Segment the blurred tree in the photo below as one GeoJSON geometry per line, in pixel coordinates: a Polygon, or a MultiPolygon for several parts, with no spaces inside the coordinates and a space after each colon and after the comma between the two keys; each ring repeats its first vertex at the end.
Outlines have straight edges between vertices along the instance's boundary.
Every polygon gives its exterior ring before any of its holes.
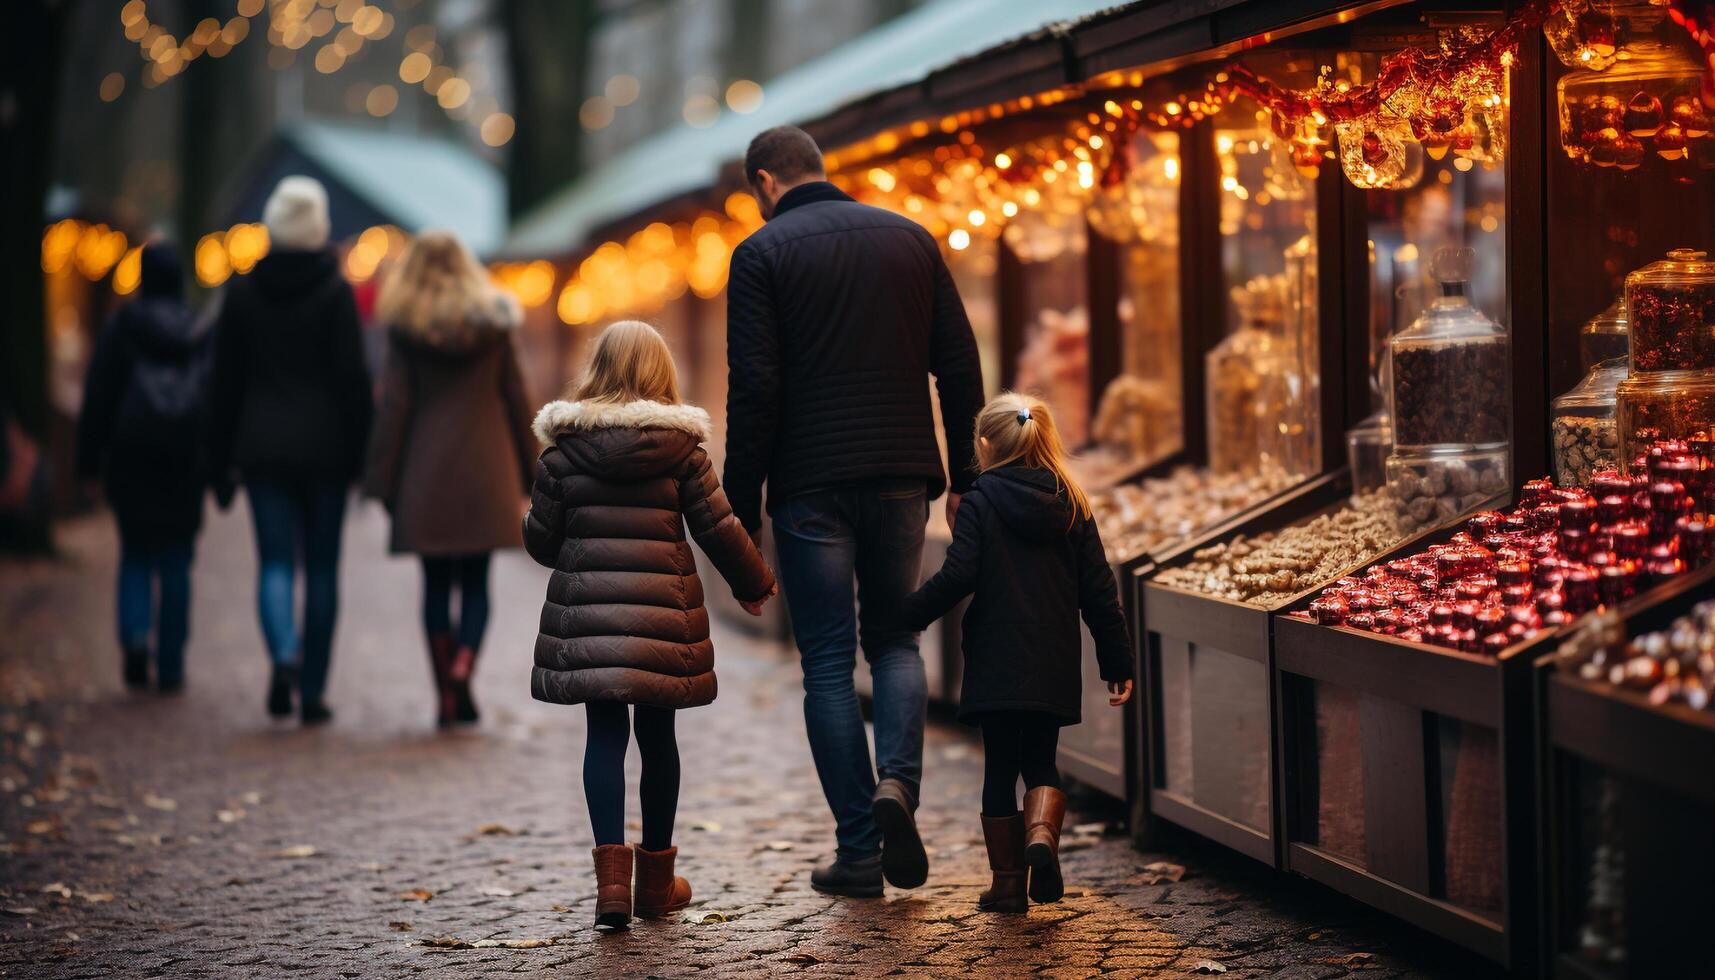
{"type": "Polygon", "coordinates": [[[502,0],[501,13],[508,40],[516,133],[508,148],[509,213],[515,217],[579,174],[583,132],[577,114],[586,94],[583,70],[596,17],[594,2],[542,3],[531,0],[502,0]]]}

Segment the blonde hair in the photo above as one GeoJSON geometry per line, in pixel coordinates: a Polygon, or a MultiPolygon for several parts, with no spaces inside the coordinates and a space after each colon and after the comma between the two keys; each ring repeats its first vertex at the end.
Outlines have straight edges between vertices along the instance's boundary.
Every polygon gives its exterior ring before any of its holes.
{"type": "Polygon", "coordinates": [[[486,270],[455,235],[445,231],[426,231],[414,239],[388,272],[377,298],[376,315],[384,322],[422,332],[457,328],[471,321],[488,321],[496,318],[497,296],[486,270]]]}
{"type": "Polygon", "coordinates": [[[573,400],[618,403],[637,401],[652,401],[667,404],[680,404],[680,396],[676,366],[667,343],[653,327],[641,321],[625,320],[612,323],[597,338],[586,372],[573,388],[573,400]]]}
{"type": "Polygon", "coordinates": [[[1015,392],[1004,392],[988,402],[977,415],[975,424],[977,468],[984,471],[1016,463],[1049,471],[1054,475],[1058,489],[1062,486],[1073,505],[1073,521],[1079,517],[1090,518],[1092,511],[1088,496],[1071,473],[1065,448],[1047,404],[1039,398],[1015,392]]]}

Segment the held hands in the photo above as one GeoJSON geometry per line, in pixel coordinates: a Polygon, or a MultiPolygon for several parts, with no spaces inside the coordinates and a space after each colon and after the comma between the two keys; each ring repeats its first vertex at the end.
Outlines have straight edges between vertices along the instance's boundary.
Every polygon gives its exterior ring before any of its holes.
{"type": "Polygon", "coordinates": [[[1113,707],[1118,707],[1127,703],[1131,697],[1133,686],[1133,681],[1128,679],[1120,682],[1110,682],[1106,685],[1109,692],[1109,704],[1113,707]]]}
{"type": "Polygon", "coordinates": [[[956,515],[962,498],[961,494],[950,491],[946,493],[945,516],[949,532],[956,534],[956,515]]]}
{"type": "Polygon", "coordinates": [[[759,599],[750,601],[738,600],[747,613],[755,617],[761,617],[766,602],[779,592],[778,584],[774,584],[766,595],[759,599]]]}

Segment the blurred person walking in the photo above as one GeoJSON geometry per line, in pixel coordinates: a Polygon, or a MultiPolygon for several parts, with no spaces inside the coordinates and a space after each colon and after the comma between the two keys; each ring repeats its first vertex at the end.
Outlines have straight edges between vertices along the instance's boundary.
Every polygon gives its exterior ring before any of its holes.
{"type": "Polygon", "coordinates": [[[826,180],[820,151],[808,133],[781,126],[756,135],[747,151],[744,173],[768,223],[733,250],[728,287],[729,400],[726,481],[735,512],[752,535],[760,534],[764,482],[793,631],[802,656],[807,733],[825,797],[836,820],[836,860],[812,872],[812,887],[832,895],[880,896],[885,880],[908,889],[926,881],[927,858],[913,817],[919,801],[927,687],[916,634],[895,622],[893,607],[917,586],[929,505],[949,484],[934,430],[929,375],[938,388],[951,472],[945,514],[950,525],[973,474],[972,425],[983,396],[975,341],[960,298],[934,239],[919,224],[857,202],[826,180]],[[874,681],[875,768],[852,679],[860,645],[874,681]]]}
{"type": "Polygon", "coordinates": [[[326,191],[319,182],[304,176],[285,177],[266,201],[263,218],[270,237],[270,253],[228,287],[216,328],[211,458],[221,506],[230,505],[235,479],[245,486],[254,524],[259,561],[258,604],[260,622],[273,667],[266,704],[275,717],[292,714],[294,695],[302,722],[313,725],[332,717],[323,699],[338,603],[338,566],[347,491],[360,472],[373,409],[354,295],[328,246],[329,222],[326,191]],[[294,610],[297,566],[304,569],[304,603],[301,630],[294,610]]]}
{"type": "Polygon", "coordinates": [[[118,526],[121,547],[117,616],[124,683],[133,690],[148,687],[152,659],[155,683],[163,694],[180,691],[184,683],[184,649],[188,636],[194,542],[201,525],[207,474],[205,451],[209,366],[209,332],[184,301],[182,263],[171,245],[155,242],[142,247],[140,294],[115,313],[98,339],[86,379],[77,437],[77,470],[82,479],[101,479],[118,526]]]}
{"type": "Polygon", "coordinates": [[[422,616],[438,698],[440,726],[479,720],[469,685],[490,613],[488,574],[492,551],[521,546],[519,515],[529,497],[538,450],[512,336],[522,317],[516,302],[491,286],[487,273],[455,235],[428,231],[409,245],[381,288],[376,317],[388,326],[388,346],[376,426],[371,439],[364,491],[385,504],[392,518],[390,548],[393,553],[420,555],[423,572],[422,616]],[[461,609],[455,626],[451,608],[455,584],[461,609]]]}
{"type": "Polygon", "coordinates": [[[524,537],[529,555],[552,571],[540,622],[530,689],[538,701],[585,705],[588,727],[582,779],[596,846],[592,852],[597,876],[596,927],[625,928],[633,915],[649,918],[672,914],[690,903],[691,885],[673,873],[677,850],[672,843],[681,775],[675,731],[676,710],[709,704],[716,696],[714,657],[702,584],[686,535],[686,528],[752,616],[778,590],[766,562],[736,519],[703,447],[711,423],[705,410],[681,403],[671,351],[654,328],[637,321],[620,321],[603,330],[573,400],[548,403],[533,422],[544,449],[536,468],[531,508],[525,518],[524,537]],[[634,851],[625,843],[625,759],[633,719],[640,756],[641,845],[634,851]]]}

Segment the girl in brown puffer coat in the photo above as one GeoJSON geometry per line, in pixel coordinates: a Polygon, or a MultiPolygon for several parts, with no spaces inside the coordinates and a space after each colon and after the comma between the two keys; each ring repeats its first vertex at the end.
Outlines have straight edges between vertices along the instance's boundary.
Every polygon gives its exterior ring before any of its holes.
{"type": "Polygon", "coordinates": [[[691,886],[672,872],[677,849],[671,845],[679,782],[679,763],[674,730],[675,710],[707,704],[717,695],[708,617],[685,527],[753,616],[777,590],[771,571],[731,509],[701,443],[708,438],[708,413],[681,403],[671,352],[653,327],[626,320],[608,327],[598,339],[587,374],[571,401],[550,402],[535,418],[535,432],[546,448],[537,464],[531,508],[523,526],[527,551],[552,570],[535,650],[532,695],[541,701],[585,705],[588,723],[583,779],[596,845],[597,927],[623,928],[633,915],[658,918],[687,906],[691,886]],[[633,705],[641,758],[642,842],[635,852],[635,894],[632,881],[634,853],[624,842],[624,758],[630,736],[626,705],[633,705]]]}

